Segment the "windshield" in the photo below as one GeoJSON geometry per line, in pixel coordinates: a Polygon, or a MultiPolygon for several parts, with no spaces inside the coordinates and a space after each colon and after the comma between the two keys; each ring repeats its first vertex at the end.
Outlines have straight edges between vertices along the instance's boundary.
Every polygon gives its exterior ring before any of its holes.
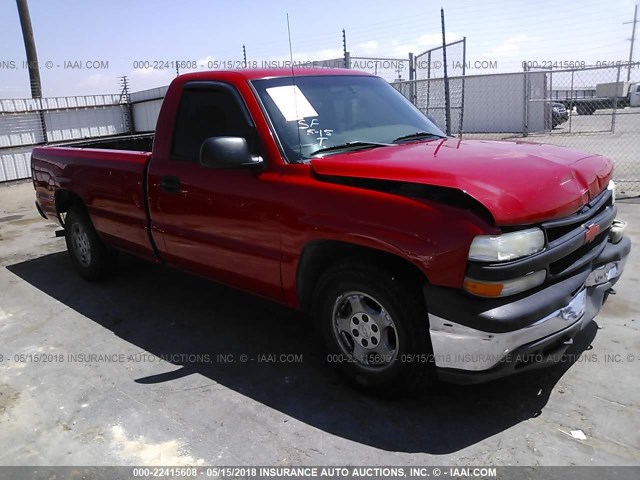
{"type": "Polygon", "coordinates": [[[258,80],[252,82],[269,116],[288,159],[293,162],[305,161],[316,153],[326,155],[341,152],[341,148],[331,149],[342,145],[345,149],[389,144],[403,137],[418,139],[431,136],[444,137],[443,133],[402,95],[385,81],[379,77],[328,75],[324,76],[312,76],[288,77],[258,80]]]}

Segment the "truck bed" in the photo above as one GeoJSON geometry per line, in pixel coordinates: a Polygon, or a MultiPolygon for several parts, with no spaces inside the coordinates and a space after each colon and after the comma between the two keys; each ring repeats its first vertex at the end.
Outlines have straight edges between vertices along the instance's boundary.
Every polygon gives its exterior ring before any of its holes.
{"type": "Polygon", "coordinates": [[[55,145],[59,147],[82,148],[104,149],[129,151],[150,152],[152,149],[154,134],[149,134],[130,135],[122,136],[123,135],[94,139],[82,140],[66,142],[55,145]]]}
{"type": "Polygon", "coordinates": [[[56,202],[62,202],[70,192],[81,198],[99,234],[103,237],[107,237],[110,244],[121,247],[145,257],[154,258],[147,230],[148,221],[146,199],[144,195],[147,165],[151,155],[150,149],[153,139],[153,135],[143,135],[74,142],[61,146],[49,146],[34,148],[32,155],[32,175],[38,203],[42,214],[48,218],[57,218],[56,202]]]}

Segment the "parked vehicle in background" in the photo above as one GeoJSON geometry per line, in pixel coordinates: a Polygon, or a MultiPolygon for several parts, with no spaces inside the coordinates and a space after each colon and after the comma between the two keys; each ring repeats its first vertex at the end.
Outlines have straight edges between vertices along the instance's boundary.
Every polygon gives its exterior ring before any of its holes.
{"type": "Polygon", "coordinates": [[[428,387],[436,378],[461,383],[476,383],[557,363],[574,338],[595,316],[620,276],[630,250],[624,222],[617,221],[611,160],[561,147],[534,144],[449,138],[396,90],[379,77],[347,70],[295,70],[288,69],[203,72],[176,77],[166,93],[154,136],[136,136],[32,150],[32,170],[37,207],[44,218],[56,219],[63,227],[70,258],[80,275],[94,281],[112,272],[116,251],[123,251],[215,280],[308,312],[329,352],[327,359],[356,384],[386,396],[428,387]]]}
{"type": "Polygon", "coordinates": [[[630,87],[629,100],[630,106],[633,107],[639,107],[640,105],[640,84],[634,84],[634,85],[630,87]]]}
{"type": "Polygon", "coordinates": [[[595,93],[595,97],[589,98],[581,98],[558,100],[564,104],[567,109],[571,110],[575,107],[577,115],[590,115],[599,109],[623,108],[636,105],[631,105],[631,97],[634,97],[634,102],[638,104],[639,99],[637,99],[636,94],[638,90],[639,84],[625,81],[604,83],[596,85],[595,93]]]}
{"type": "Polygon", "coordinates": [[[567,110],[564,105],[564,104],[556,102],[552,102],[551,105],[552,129],[559,125],[568,121],[569,115],[567,110]]]}

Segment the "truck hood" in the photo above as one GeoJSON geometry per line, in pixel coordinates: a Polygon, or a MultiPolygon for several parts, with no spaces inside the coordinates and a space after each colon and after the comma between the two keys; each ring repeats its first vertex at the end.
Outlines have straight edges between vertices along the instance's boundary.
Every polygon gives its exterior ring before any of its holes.
{"type": "Polygon", "coordinates": [[[463,140],[447,138],[344,153],[313,159],[310,166],[316,174],[322,177],[345,177],[406,182],[457,189],[466,193],[485,206],[493,216],[497,225],[525,225],[568,216],[578,210],[606,187],[612,174],[612,162],[604,157],[584,153],[561,147],[525,142],[463,140]]]}

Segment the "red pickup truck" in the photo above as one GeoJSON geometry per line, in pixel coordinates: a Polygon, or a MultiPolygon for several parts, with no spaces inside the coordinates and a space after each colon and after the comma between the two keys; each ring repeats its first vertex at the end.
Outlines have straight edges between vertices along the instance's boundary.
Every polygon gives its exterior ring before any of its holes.
{"type": "Polygon", "coordinates": [[[347,70],[312,69],[235,71],[193,73],[177,77],[167,91],[154,135],[137,135],[33,150],[32,170],[38,209],[44,218],[56,219],[62,225],[72,263],[81,275],[93,281],[110,272],[116,250],[175,267],[308,312],[328,349],[328,361],[337,365],[352,381],[375,392],[392,395],[430,385],[437,378],[455,382],[474,383],[557,363],[575,336],[594,318],[622,271],[630,249],[624,222],[617,220],[611,160],[559,147],[527,143],[450,139],[391,86],[378,77],[347,70]]]}

